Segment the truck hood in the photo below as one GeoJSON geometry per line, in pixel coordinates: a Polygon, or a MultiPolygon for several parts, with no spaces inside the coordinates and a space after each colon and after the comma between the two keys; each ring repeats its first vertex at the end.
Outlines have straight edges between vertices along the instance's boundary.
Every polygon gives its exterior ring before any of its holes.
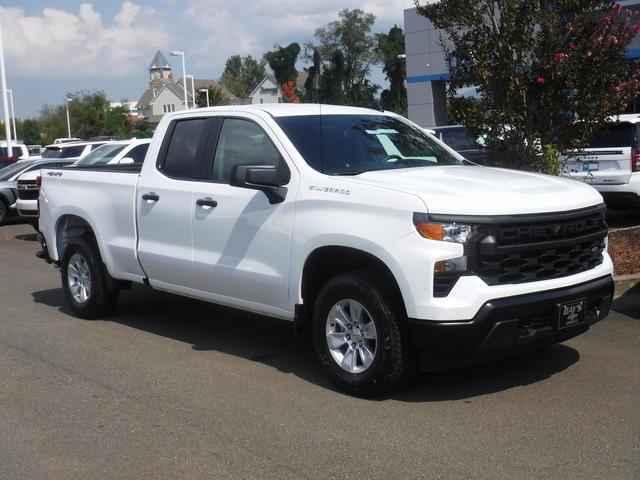
{"type": "Polygon", "coordinates": [[[389,188],[414,194],[418,196],[424,201],[429,213],[464,215],[492,215],[538,213],[564,211],[583,208],[603,203],[601,195],[592,187],[581,182],[559,177],[506,169],[475,166],[439,166],[366,172],[349,178],[349,182],[389,188]]]}

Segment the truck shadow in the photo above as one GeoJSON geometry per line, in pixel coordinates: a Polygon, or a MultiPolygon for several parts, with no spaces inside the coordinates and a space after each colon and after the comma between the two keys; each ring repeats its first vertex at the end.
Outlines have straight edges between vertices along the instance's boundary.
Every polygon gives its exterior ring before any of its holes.
{"type": "MultiPolygon", "coordinates": [[[[141,287],[134,286],[132,290],[122,292],[117,308],[107,320],[123,325],[190,344],[195,351],[218,351],[270,366],[322,387],[335,390],[325,377],[315,359],[310,340],[299,342],[294,341],[293,325],[288,322],[240,311],[141,287]]],[[[578,351],[565,345],[557,345],[527,355],[496,363],[459,369],[446,372],[418,374],[407,388],[388,398],[410,402],[429,402],[468,399],[542,381],[568,368],[579,360],[578,351]]],[[[62,312],[70,314],[61,289],[52,289],[32,293],[35,302],[58,308],[62,312]]]]}
{"type": "Polygon", "coordinates": [[[640,283],[625,293],[625,294],[615,300],[613,304],[612,309],[617,312],[635,319],[640,319],[640,283]]]}

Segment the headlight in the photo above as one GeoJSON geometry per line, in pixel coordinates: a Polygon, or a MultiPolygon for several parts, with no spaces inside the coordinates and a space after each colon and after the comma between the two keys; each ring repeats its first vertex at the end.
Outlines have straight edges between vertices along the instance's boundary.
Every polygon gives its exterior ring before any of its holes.
{"type": "Polygon", "coordinates": [[[430,222],[425,214],[414,214],[414,223],[418,232],[425,238],[435,240],[451,242],[465,244],[472,231],[472,225],[453,223],[438,223],[430,222]]]}
{"type": "MultiPolygon", "coordinates": [[[[462,244],[466,244],[474,230],[472,225],[453,222],[435,222],[430,220],[427,214],[414,213],[414,223],[417,230],[421,236],[428,239],[462,244]]],[[[439,261],[434,264],[434,273],[436,278],[444,276],[447,282],[452,282],[448,289],[450,289],[457,278],[468,271],[469,263],[466,253],[464,256],[439,261]]]]}

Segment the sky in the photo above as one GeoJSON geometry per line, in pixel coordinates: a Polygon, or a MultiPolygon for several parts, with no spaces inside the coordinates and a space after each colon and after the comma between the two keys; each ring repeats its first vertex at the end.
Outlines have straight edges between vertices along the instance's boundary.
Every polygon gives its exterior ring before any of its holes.
{"type": "MultiPolygon", "coordinates": [[[[373,32],[387,32],[394,24],[403,28],[403,10],[414,6],[413,0],[264,0],[258,2],[231,0],[116,0],[85,2],[70,0],[51,1],[33,0],[6,0],[0,8],[0,20],[4,45],[8,88],[13,90],[16,117],[21,118],[37,116],[43,104],[62,104],[66,93],[81,90],[104,90],[111,101],[127,100],[136,101],[147,87],[148,66],[158,49],[173,63],[174,78],[183,77],[178,57],[169,57],[170,50],[184,50],[187,72],[199,78],[219,78],[227,58],[233,54],[250,55],[259,58],[276,44],[286,45],[294,41],[301,44],[312,39],[315,29],[336,19],[339,11],[345,8],[359,8],[376,15],[373,32]]],[[[374,73],[374,82],[381,83],[383,78],[379,71],[374,73]]]]}

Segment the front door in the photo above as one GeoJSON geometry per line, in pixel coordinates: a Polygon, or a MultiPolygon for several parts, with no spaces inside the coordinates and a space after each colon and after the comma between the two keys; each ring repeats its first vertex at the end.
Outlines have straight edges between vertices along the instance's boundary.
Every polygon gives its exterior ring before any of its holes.
{"type": "Polygon", "coordinates": [[[210,298],[249,309],[254,305],[257,310],[286,317],[289,309],[289,286],[288,281],[291,237],[294,214],[292,201],[298,176],[293,175],[283,158],[284,151],[275,138],[269,135],[268,126],[255,119],[237,117],[224,119],[218,138],[213,164],[210,183],[199,183],[194,189],[193,236],[193,277],[196,287],[205,292],[210,298]],[[264,192],[230,185],[230,176],[235,165],[266,165],[276,165],[281,176],[289,181],[287,195],[283,202],[271,204],[264,192]]]}

